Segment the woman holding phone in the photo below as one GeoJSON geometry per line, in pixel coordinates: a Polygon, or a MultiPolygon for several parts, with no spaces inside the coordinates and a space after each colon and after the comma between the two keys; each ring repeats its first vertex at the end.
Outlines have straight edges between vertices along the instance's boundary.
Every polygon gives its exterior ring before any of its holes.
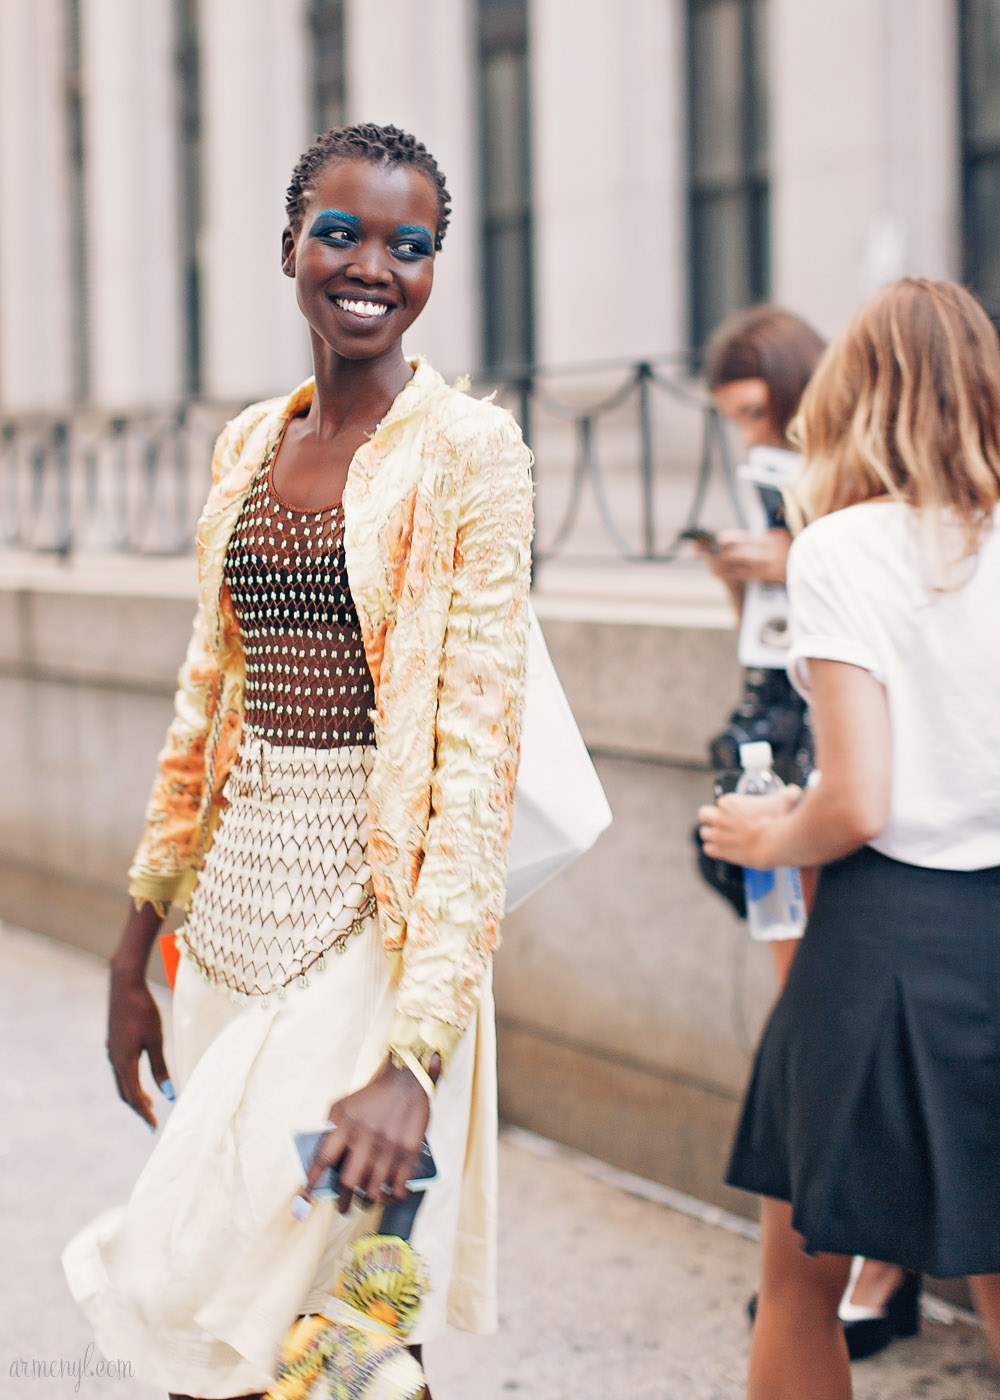
{"type": "Polygon", "coordinates": [[[441,1176],[418,1215],[413,1237],[432,1278],[413,1341],[436,1335],[445,1322],[484,1332],[495,1326],[495,1047],[489,967],[502,912],[524,680],[532,503],[528,452],[510,415],[449,386],[425,361],[405,358],[401,341],[427,302],[451,207],[443,176],[424,146],[397,128],[366,125],[328,131],[300,158],[289,187],[281,260],[309,329],[315,375],[287,397],[251,406],[224,428],[215,450],[212,488],[198,527],[200,605],[129,886],[134,905],[112,963],[108,1048],[120,1095],[155,1131],[157,1120],[138,1073],[144,1056],[163,1094],[172,1099],[158,1013],[145,981],[146,962],[168,904],[186,905],[174,1002],[174,1071],[180,1095],[127,1207],[89,1226],[65,1251],[66,1274],[106,1353],[131,1360],[136,1376],[179,1397],[258,1397],[274,1380],[278,1346],[291,1322],[319,1306],[352,1239],[377,1225],[366,1206],[404,1197],[426,1132],[441,1176]],[[327,1121],[309,1177],[339,1164],[341,1199],[303,1204],[292,1136],[327,1121]]]}
{"type": "MultiPolygon", "coordinates": [[[[801,316],[765,303],[732,314],[714,331],[705,350],[704,375],[715,406],[722,416],[737,427],[745,452],[764,447],[789,453],[788,427],[824,348],[821,337],[801,316]]],[[[718,769],[738,768],[738,734],[770,739],[779,773],[785,782],[804,783],[813,763],[805,704],[789,683],[780,652],[767,666],[744,659],[744,694],[725,731],[712,742],[712,759],[718,769]],[[768,720],[767,734],[747,728],[768,720]]],[[[772,592],[784,588],[791,537],[783,493],[773,486],[747,486],[765,529],[755,533],[745,529],[721,530],[712,540],[695,543],[709,568],[724,583],[741,618],[747,589],[766,584],[772,592]]],[[[784,985],[798,939],[777,939],[770,943],[778,986],[784,985]]]]}
{"type": "MultiPolygon", "coordinates": [[[[803,392],[822,355],[825,342],[803,318],[774,305],[762,304],[732,314],[713,333],[705,350],[704,376],[718,412],[738,429],[745,452],[760,446],[789,451],[788,427],[797,410],[803,392]]],[[[705,558],[710,568],[727,586],[737,607],[741,608],[745,586],[751,579],[783,586],[791,540],[779,491],[764,498],[770,529],[760,536],[738,528],[719,532],[705,558]]]]}
{"type": "Polygon", "coordinates": [[[1000,1184],[995,1158],[1000,1132],[1000,731],[1000,637],[994,617],[1000,588],[1000,345],[983,309],[954,283],[907,279],[878,293],[832,344],[804,396],[798,426],[807,464],[803,488],[813,521],[791,547],[791,677],[811,701],[822,780],[814,788],[767,799],[728,796],[700,812],[702,837],[710,854],[752,867],[822,866],[806,934],[761,1043],[733,1153],[728,1181],[762,1195],[762,1281],[750,1363],[750,1400],[845,1400],[852,1394],[847,1351],[836,1314],[853,1253],[944,1276],[969,1275],[993,1354],[1000,1360],[1000,1184]]]}

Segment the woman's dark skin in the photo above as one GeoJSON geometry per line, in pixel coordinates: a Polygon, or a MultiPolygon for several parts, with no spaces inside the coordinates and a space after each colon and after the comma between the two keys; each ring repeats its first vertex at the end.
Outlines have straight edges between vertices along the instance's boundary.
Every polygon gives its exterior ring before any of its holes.
{"type": "MultiPolygon", "coordinates": [[[[401,338],[425,306],[433,283],[434,239],[438,216],[437,192],[425,173],[405,165],[381,166],[363,160],[340,160],[330,163],[316,175],[299,228],[285,228],[282,241],[282,271],[296,282],[296,297],[310,330],[316,389],[308,413],[289,422],[273,464],[275,489],[291,505],[309,511],[340,501],[351,462],[413,374],[402,352],[401,338]]],[[[428,1097],[411,1071],[387,1064],[368,1085],[331,1105],[328,1119],[338,1126],[322,1138],[307,1179],[310,1189],[327,1165],[339,1164],[342,1189],[338,1208],[345,1214],[355,1197],[404,1199],[406,1182],[416,1167],[429,1116],[428,1097]]],[[[163,920],[151,905],[131,910],[112,961],[108,1050],[121,1098],[154,1128],[157,1121],[139,1079],[139,1062],[144,1053],[158,1085],[167,1078],[159,1011],[146,983],[147,960],[163,920]]],[[[435,1082],[442,1066],[435,1056],[429,1074],[435,1082]]]]}

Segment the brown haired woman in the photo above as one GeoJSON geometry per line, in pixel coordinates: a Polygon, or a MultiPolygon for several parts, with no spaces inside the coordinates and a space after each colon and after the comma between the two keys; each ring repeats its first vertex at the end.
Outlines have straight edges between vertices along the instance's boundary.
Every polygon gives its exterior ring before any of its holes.
{"type": "MultiPolygon", "coordinates": [[[[738,426],[745,451],[760,447],[789,450],[788,426],[825,345],[819,336],[802,318],[775,306],[760,305],[733,314],[714,331],[706,350],[704,374],[715,405],[724,418],[738,426]]],[[[742,613],[745,590],[752,581],[783,588],[791,539],[781,490],[761,486],[756,489],[768,528],[763,534],[736,528],[719,532],[712,547],[698,546],[711,571],[727,586],[738,612],[742,613]]],[[[744,697],[729,723],[742,726],[749,717],[765,713],[786,716],[787,742],[772,741],[779,773],[786,782],[802,783],[808,775],[812,757],[805,717],[805,706],[791,686],[782,665],[777,667],[754,666],[746,672],[744,697]]],[[[798,939],[773,940],[772,949],[778,986],[783,986],[798,939]]],[[[734,746],[720,740],[713,755],[717,767],[735,767],[734,746]]]]}
{"type": "Polygon", "coordinates": [[[804,484],[815,520],[796,540],[790,558],[793,678],[811,701],[822,780],[797,802],[727,797],[701,811],[703,840],[711,854],[751,866],[822,865],[817,893],[802,946],[763,1037],[731,1160],[729,1183],[762,1194],[762,1286],[750,1361],[750,1400],[846,1400],[852,1394],[848,1358],[836,1311],[854,1253],[947,1277],[968,1274],[994,1356],[1000,1361],[1000,1061],[1000,629],[1000,345],[985,312],[956,284],[908,279],[878,293],[831,346],[804,396],[799,427],[808,465],[804,484]]]}
{"type": "MultiPolygon", "coordinates": [[[[788,449],[792,446],[787,433],[806,386],[825,349],[823,339],[801,317],[772,305],[760,305],[733,314],[716,329],[707,345],[703,372],[715,404],[722,416],[739,427],[745,450],[760,446],[788,449]]],[[[744,584],[752,578],[783,585],[790,538],[787,528],[777,524],[763,537],[736,530],[724,532],[718,537],[719,551],[707,557],[711,568],[727,584],[739,606],[744,584]]]]}
{"type": "Polygon", "coordinates": [[[126,1209],[97,1221],[67,1247],[65,1271],[107,1354],[129,1359],[139,1378],[185,1398],[259,1395],[274,1379],[278,1347],[293,1319],[323,1306],[347,1248],[379,1221],[364,1206],[404,1197],[426,1131],[440,1175],[417,1216],[413,1238],[432,1280],[411,1340],[420,1344],[446,1323],[483,1332],[495,1327],[495,1050],[489,966],[502,912],[524,676],[532,503],[528,453],[509,414],[447,385],[425,361],[404,358],[401,341],[426,304],[450,208],[443,177],[424,146],[396,128],[365,125],[328,132],[300,160],[289,188],[281,260],[309,329],[315,375],[288,396],[247,408],[221,433],[213,464],[214,483],[198,526],[199,609],[142,841],[129,876],[134,906],[112,964],[108,1047],[120,1094],[154,1129],[157,1122],[138,1073],[144,1055],[162,1092],[173,1097],[145,965],[166,905],[177,899],[187,907],[173,1008],[178,1099],[126,1209]],[[334,1123],[319,1143],[309,1179],[339,1162],[341,1197],[304,1208],[292,1134],[334,1123]]]}

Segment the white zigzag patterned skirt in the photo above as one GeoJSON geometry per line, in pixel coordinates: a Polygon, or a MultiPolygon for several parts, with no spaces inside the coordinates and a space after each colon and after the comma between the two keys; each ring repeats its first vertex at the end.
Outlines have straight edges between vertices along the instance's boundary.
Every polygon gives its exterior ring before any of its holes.
{"type": "Polygon", "coordinates": [[[374,750],[361,745],[326,749],[276,746],[247,730],[224,792],[228,805],[194,895],[179,945],[209,979],[238,995],[263,996],[283,990],[296,979],[304,986],[310,969],[322,970],[327,953],[344,950],[352,936],[361,932],[376,909],[367,857],[367,787],[374,750]]]}

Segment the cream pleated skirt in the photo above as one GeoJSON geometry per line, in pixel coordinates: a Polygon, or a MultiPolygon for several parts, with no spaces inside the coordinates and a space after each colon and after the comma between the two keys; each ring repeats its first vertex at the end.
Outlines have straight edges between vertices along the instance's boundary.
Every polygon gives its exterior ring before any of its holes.
{"type": "MultiPolygon", "coordinates": [[[[289,1208],[302,1179],[291,1135],[323,1124],[333,1102],[368,1082],[383,1062],[394,1009],[393,978],[368,901],[367,872],[351,858],[349,879],[305,878],[303,872],[328,870],[332,831],[342,850],[351,847],[353,810],[363,849],[364,789],[345,777],[345,763],[357,770],[357,752],[277,749],[257,740],[244,746],[226,792],[230,803],[190,912],[174,994],[173,1077],[179,1096],[127,1206],[100,1216],[71,1241],[63,1257],[70,1289],[90,1318],[104,1354],[131,1361],[137,1378],[172,1392],[215,1400],[268,1389],[287,1326],[330,1293],[341,1257],[354,1238],[378,1227],[378,1208],[338,1215],[332,1202],[317,1202],[305,1223],[293,1220],[289,1208]],[[240,993],[233,970],[262,987],[276,966],[277,949],[292,983],[265,995],[240,993]],[[216,959],[221,980],[214,980],[205,958],[216,959]]],[[[427,1135],[440,1173],[418,1213],[412,1241],[428,1263],[432,1285],[411,1340],[420,1343],[440,1333],[445,1323],[483,1333],[496,1327],[496,1055],[492,991],[487,980],[476,1019],[461,1041],[435,1094],[427,1135]]]]}

